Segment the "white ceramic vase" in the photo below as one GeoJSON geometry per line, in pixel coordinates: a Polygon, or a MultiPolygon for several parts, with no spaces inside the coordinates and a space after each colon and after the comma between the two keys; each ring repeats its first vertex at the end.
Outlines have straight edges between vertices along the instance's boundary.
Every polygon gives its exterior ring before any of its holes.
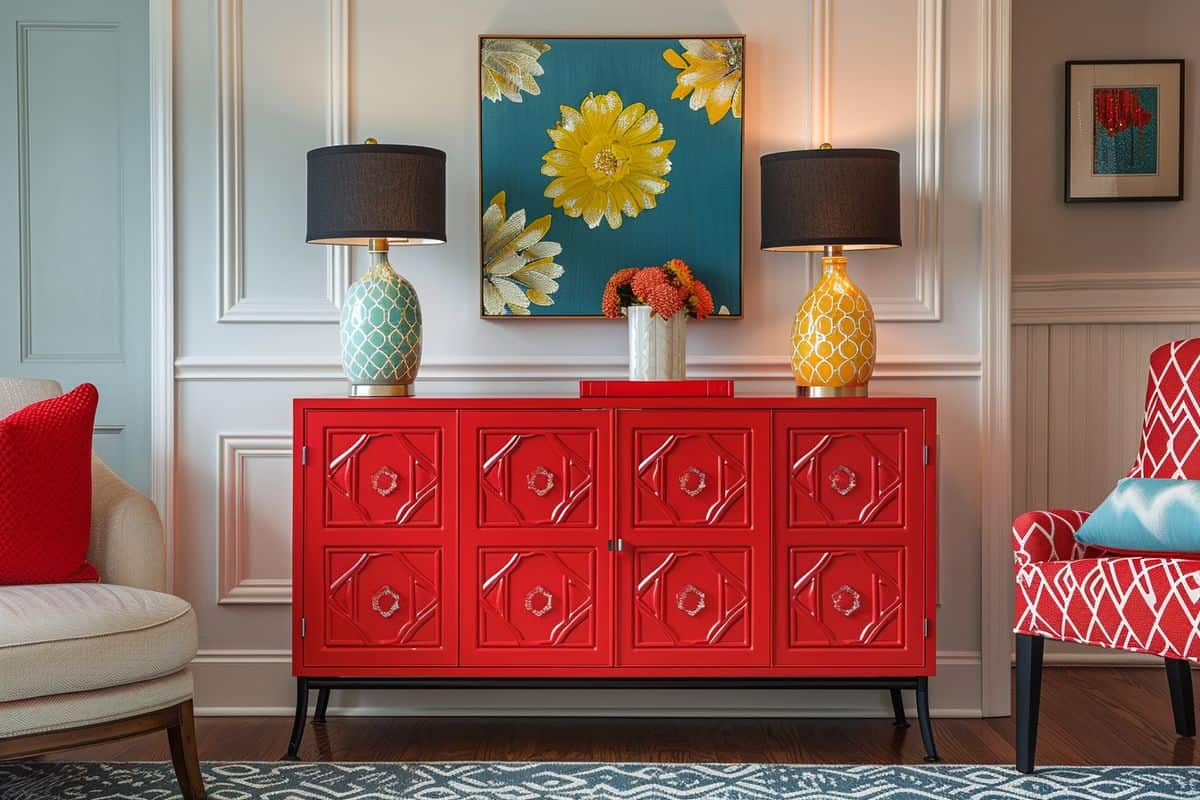
{"type": "Polygon", "coordinates": [[[634,305],[626,308],[629,334],[629,377],[630,381],[686,380],[686,312],[682,310],[667,320],[652,314],[650,306],[634,305]]]}

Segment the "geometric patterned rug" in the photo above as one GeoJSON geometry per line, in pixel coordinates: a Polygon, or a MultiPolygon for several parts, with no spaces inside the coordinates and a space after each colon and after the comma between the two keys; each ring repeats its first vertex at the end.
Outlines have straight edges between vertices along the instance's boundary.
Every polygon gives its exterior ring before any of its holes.
{"type": "MultiPolygon", "coordinates": [[[[464,762],[412,763],[207,763],[202,765],[209,798],[215,800],[661,800],[778,800],[803,799],[932,800],[936,798],[968,798],[972,800],[1036,799],[1159,800],[1200,797],[1200,767],[1046,767],[1027,777],[1009,767],[988,765],[822,766],[768,764],[691,764],[464,762]]],[[[163,762],[121,763],[33,762],[0,763],[0,800],[169,800],[180,797],[171,764],[163,762]]]]}

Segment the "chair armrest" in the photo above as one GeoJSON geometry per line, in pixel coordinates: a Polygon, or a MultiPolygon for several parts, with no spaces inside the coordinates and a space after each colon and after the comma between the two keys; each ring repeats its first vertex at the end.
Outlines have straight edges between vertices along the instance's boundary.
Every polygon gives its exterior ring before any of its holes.
{"type": "Polygon", "coordinates": [[[1072,510],[1026,511],[1015,519],[1012,528],[1012,543],[1017,571],[1028,564],[1050,561],[1074,560],[1083,557],[1086,546],[1076,541],[1075,534],[1091,512],[1072,510]]]}
{"type": "Polygon", "coordinates": [[[98,458],[92,455],[92,516],[88,560],[97,568],[103,582],[161,591],[166,591],[165,545],[163,528],[156,508],[151,501],[119,477],[98,458]]]}

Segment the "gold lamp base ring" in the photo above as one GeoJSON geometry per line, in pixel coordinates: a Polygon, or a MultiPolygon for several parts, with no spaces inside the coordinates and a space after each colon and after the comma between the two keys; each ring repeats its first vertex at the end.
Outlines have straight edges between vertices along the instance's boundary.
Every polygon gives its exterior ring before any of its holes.
{"type": "Polygon", "coordinates": [[[868,392],[867,384],[851,386],[796,386],[796,397],[823,398],[868,397],[868,392]]]}

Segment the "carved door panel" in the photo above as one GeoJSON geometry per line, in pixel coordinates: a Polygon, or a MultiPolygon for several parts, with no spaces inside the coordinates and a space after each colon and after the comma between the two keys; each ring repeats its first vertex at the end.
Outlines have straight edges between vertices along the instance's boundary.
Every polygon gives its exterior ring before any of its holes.
{"type": "Polygon", "coordinates": [[[923,432],[921,411],[865,411],[850,410],[839,412],[782,412],[776,415],[776,479],[777,517],[788,529],[845,527],[877,530],[880,534],[906,528],[919,528],[924,484],[922,458],[923,432]]]}
{"type": "Polygon", "coordinates": [[[455,628],[458,615],[456,511],[457,445],[455,412],[375,410],[310,411],[298,424],[298,438],[307,462],[299,465],[297,479],[303,481],[303,504],[295,509],[297,536],[304,536],[294,572],[302,583],[296,617],[304,620],[304,636],[299,638],[306,666],[369,670],[387,667],[453,665],[458,659],[455,628]]]}
{"type": "Polygon", "coordinates": [[[933,511],[928,504],[924,447],[929,443],[923,410],[848,409],[843,410],[786,411],[775,415],[774,633],[775,664],[837,669],[856,674],[922,667],[933,662],[932,638],[926,637],[926,617],[932,630],[935,601],[933,511]]]}
{"type": "Polygon", "coordinates": [[[921,591],[922,567],[905,547],[827,547],[796,544],[793,536],[777,550],[781,555],[776,564],[776,598],[777,618],[775,660],[777,664],[850,667],[893,667],[922,665],[924,656],[923,596],[921,591]]]}
{"type": "Polygon", "coordinates": [[[618,659],[621,665],[695,667],[769,664],[769,509],[765,482],[769,479],[769,416],[763,413],[735,411],[639,412],[620,412],[618,434],[619,536],[623,546],[617,554],[618,659]]]}
{"type": "Polygon", "coordinates": [[[611,518],[611,415],[606,411],[512,411],[464,412],[462,419],[463,490],[460,581],[464,589],[460,649],[464,666],[606,666],[612,663],[611,518]]]}

